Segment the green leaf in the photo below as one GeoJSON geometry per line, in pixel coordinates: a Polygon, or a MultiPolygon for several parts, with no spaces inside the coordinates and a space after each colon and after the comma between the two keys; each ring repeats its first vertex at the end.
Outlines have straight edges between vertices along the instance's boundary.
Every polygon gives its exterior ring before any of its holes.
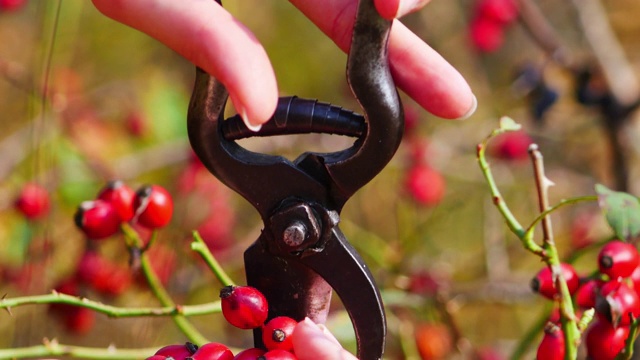
{"type": "Polygon", "coordinates": [[[512,118],[504,116],[500,120],[500,129],[504,131],[516,131],[521,129],[521,125],[515,122],[512,118]]]}
{"type": "Polygon", "coordinates": [[[609,224],[614,231],[616,236],[621,240],[630,240],[640,234],[640,202],[638,198],[627,193],[614,191],[609,189],[603,185],[597,184],[595,188],[598,198],[598,202],[600,207],[604,213],[609,224]]]}

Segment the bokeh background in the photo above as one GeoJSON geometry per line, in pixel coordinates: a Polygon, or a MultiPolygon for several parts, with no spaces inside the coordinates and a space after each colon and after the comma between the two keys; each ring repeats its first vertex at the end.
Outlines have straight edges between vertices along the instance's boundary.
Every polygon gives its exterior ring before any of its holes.
{"type": "MultiPolygon", "coordinates": [[[[481,23],[480,0],[437,1],[401,20],[451,62],[466,77],[478,99],[478,109],[470,119],[461,122],[439,119],[424,111],[402,93],[408,121],[405,139],[391,164],[346,204],[340,226],[371,267],[386,301],[389,325],[387,359],[508,358],[528,338],[533,343],[524,358],[532,358],[551,304],[529,291],[529,281],[543,264],[525,251],[495,209],[475,158],[476,145],[497,126],[500,116],[510,116],[524,127],[517,137],[497,139],[490,152],[492,168],[508,204],[524,225],[536,216],[538,205],[526,148],[531,141],[540,145],[550,179],[556,183],[550,193],[552,204],[563,198],[593,194],[596,183],[637,194],[639,128],[633,104],[638,101],[637,84],[640,73],[640,1],[577,1],[544,0],[535,2],[541,18],[522,11],[530,1],[518,1],[521,17],[504,17],[498,27],[481,23]],[[598,20],[611,27],[610,37],[595,38],[583,27],[586,19],[586,29],[607,35],[598,20]],[[602,12],[586,13],[592,3],[600,4],[602,12]],[[616,63],[615,46],[620,46],[623,63],[616,63]],[[611,55],[602,63],[593,55],[600,52],[611,55]],[[624,78],[611,83],[610,69],[624,78]]],[[[170,270],[166,285],[178,304],[196,304],[216,300],[220,285],[189,248],[191,230],[199,229],[215,255],[237,283],[243,283],[242,251],[258,237],[262,224],[254,209],[198,166],[186,141],[186,112],[194,76],[194,66],[155,40],[102,16],[89,1],[32,0],[0,10],[0,296],[14,297],[47,293],[74,274],[88,247],[124,270],[129,259],[120,236],[89,245],[72,220],[79,203],[94,198],[107,181],[119,178],[135,189],[144,184],[161,184],[174,195],[176,212],[172,223],[158,234],[156,260],[170,270]],[[51,197],[51,209],[42,219],[28,220],[13,205],[25,183],[44,185],[51,197]]],[[[272,60],[281,94],[315,98],[358,111],[345,79],[346,56],[287,1],[229,0],[224,6],[255,32],[272,60]]],[[[71,321],[42,305],[28,305],[0,314],[0,349],[39,345],[45,337],[61,343],[100,347],[157,347],[186,340],[169,318],[112,319],[100,314],[71,321]]],[[[559,210],[553,218],[555,236],[563,258],[572,258],[581,275],[596,270],[594,243],[611,235],[594,203],[559,210]]],[[[308,135],[243,141],[242,145],[257,151],[292,157],[306,150],[331,151],[349,146],[351,140],[333,136],[308,135]]],[[[193,323],[211,339],[240,348],[250,346],[250,333],[232,329],[219,314],[193,318],[193,323]]],[[[144,285],[134,281],[117,297],[83,288],[83,296],[120,306],[150,306],[159,304],[144,285]]],[[[328,325],[347,348],[355,349],[350,321],[336,299],[328,325]]]]}

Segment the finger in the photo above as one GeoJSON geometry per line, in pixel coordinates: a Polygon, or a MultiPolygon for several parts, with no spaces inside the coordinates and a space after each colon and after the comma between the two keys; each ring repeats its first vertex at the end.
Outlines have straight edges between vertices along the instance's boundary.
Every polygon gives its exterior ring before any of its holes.
{"type": "Polygon", "coordinates": [[[293,333],[292,338],[294,348],[294,352],[299,360],[357,360],[357,358],[342,348],[335,338],[331,335],[327,335],[323,329],[307,318],[297,325],[293,333]]]}
{"type": "MultiPolygon", "coordinates": [[[[389,58],[391,71],[397,86],[424,108],[433,114],[442,118],[457,119],[466,117],[473,113],[477,104],[474,96],[469,86],[460,73],[435,51],[407,28],[400,21],[395,21],[392,27],[389,42],[389,58]]],[[[357,2],[352,0],[326,0],[322,2],[305,0],[289,0],[308,17],[346,53],[349,49],[357,2]]]]}
{"type": "Polygon", "coordinates": [[[253,34],[213,0],[184,0],[180,1],[168,0],[92,0],[95,6],[107,16],[141,31],[160,41],[222,82],[227,88],[235,108],[248,124],[254,127],[267,121],[275,110],[278,95],[277,86],[274,73],[265,51],[253,34]]]}
{"type": "Polygon", "coordinates": [[[389,20],[396,18],[399,18],[410,13],[418,10],[427,4],[431,0],[374,0],[376,8],[381,15],[385,18],[389,20]]]}

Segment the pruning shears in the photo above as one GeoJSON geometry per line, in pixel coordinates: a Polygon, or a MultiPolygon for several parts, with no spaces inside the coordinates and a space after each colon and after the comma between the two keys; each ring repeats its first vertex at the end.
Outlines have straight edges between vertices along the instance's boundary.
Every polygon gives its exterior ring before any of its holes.
{"type": "MultiPolygon", "coordinates": [[[[348,82],[364,113],[360,115],[333,105],[295,97],[280,97],[275,115],[257,132],[249,130],[238,115],[224,119],[224,110],[228,95],[225,86],[198,67],[188,114],[188,134],[193,149],[208,170],[229,187],[240,194],[256,208],[265,224],[260,236],[245,252],[244,258],[248,285],[255,287],[265,295],[269,303],[269,318],[285,315],[298,320],[308,317],[318,323],[326,321],[333,289],[338,294],[351,318],[358,344],[358,358],[365,360],[381,359],[385,346],[386,322],[381,296],[370,270],[339,229],[340,213],[347,200],[381,171],[392,158],[400,143],[404,126],[403,110],[389,70],[387,55],[387,42],[391,24],[377,13],[372,0],[359,0],[347,66],[348,82]],[[328,153],[306,152],[293,161],[277,156],[252,152],[240,146],[236,141],[248,137],[296,134],[300,133],[332,133],[356,138],[354,144],[345,150],[328,153]]],[[[255,346],[261,346],[260,328],[254,332],[255,346]]]]}

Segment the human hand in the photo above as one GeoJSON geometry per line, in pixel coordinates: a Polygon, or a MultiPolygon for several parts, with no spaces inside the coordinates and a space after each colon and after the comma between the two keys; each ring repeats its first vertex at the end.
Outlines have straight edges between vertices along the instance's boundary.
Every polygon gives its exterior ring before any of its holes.
{"type": "MultiPolygon", "coordinates": [[[[253,34],[213,0],[135,0],[92,0],[95,6],[108,17],[137,29],[157,39],[222,82],[226,87],[235,108],[250,128],[257,129],[272,116],[277,103],[278,90],[274,73],[266,53],[253,34]]],[[[394,21],[389,40],[389,55],[391,71],[397,86],[424,108],[435,115],[448,119],[464,118],[472,114],[477,104],[476,100],[464,78],[450,64],[399,21],[394,21]]],[[[344,51],[349,50],[357,0],[289,0],[308,17],[344,51]]],[[[378,11],[387,19],[398,18],[425,5],[430,0],[375,0],[378,11]]]]}
{"type": "Polygon", "coordinates": [[[306,318],[297,325],[293,333],[293,338],[294,352],[299,360],[357,360],[357,358],[344,349],[333,335],[329,332],[327,328],[322,325],[317,325],[311,319],[306,318]]]}

